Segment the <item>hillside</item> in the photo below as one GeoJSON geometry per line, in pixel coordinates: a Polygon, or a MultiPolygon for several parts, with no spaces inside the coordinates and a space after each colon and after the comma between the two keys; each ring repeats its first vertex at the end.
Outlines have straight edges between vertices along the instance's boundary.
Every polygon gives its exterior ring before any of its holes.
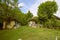
{"type": "Polygon", "coordinates": [[[55,40],[57,35],[58,40],[60,40],[60,31],[58,30],[49,29],[45,28],[33,28],[25,26],[22,27],[18,28],[19,29],[6,30],[0,30],[0,40],[16,40],[20,39],[25,40],[55,40]]]}

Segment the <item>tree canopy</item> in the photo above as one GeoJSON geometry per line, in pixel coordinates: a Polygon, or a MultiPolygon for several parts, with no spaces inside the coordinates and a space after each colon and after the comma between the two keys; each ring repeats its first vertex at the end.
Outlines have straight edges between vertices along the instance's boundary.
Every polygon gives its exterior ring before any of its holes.
{"type": "Polygon", "coordinates": [[[54,13],[56,13],[58,9],[58,6],[56,2],[54,1],[47,1],[39,5],[38,10],[38,16],[41,24],[45,25],[50,27],[54,25],[53,23],[55,23],[55,20],[54,13]]]}
{"type": "MultiPolygon", "coordinates": [[[[12,4],[17,5],[16,3],[11,4],[11,1],[9,0],[2,0],[4,1],[1,0],[0,3],[0,8],[1,6],[0,11],[0,18],[3,20],[7,20],[8,18],[12,19],[10,18],[15,18],[16,16],[15,15],[17,12],[18,7],[14,6],[16,8],[13,9],[12,7],[14,5],[12,4]],[[8,4],[12,5],[12,6],[8,6],[10,5],[8,4]]],[[[14,0],[12,1],[17,2],[19,0],[16,1],[14,0]]]]}
{"type": "Polygon", "coordinates": [[[54,1],[49,1],[45,2],[41,4],[40,5],[38,8],[38,15],[40,19],[43,18],[48,18],[48,19],[52,17],[53,14],[57,12],[58,8],[57,3],[54,1]]]}

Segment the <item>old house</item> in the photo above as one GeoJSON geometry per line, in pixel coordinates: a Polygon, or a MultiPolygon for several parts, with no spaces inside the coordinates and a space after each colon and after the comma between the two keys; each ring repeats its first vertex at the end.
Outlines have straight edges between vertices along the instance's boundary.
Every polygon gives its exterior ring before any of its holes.
{"type": "Polygon", "coordinates": [[[15,29],[21,26],[19,22],[16,20],[12,18],[13,19],[8,18],[10,19],[6,20],[2,23],[0,23],[0,29],[10,29],[14,28],[15,29]]]}

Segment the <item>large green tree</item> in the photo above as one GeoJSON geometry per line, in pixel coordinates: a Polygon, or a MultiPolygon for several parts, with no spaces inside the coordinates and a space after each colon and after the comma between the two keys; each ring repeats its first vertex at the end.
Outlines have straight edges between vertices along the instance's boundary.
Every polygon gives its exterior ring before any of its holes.
{"type": "Polygon", "coordinates": [[[52,19],[54,19],[54,15],[53,14],[56,13],[58,9],[58,6],[57,3],[55,1],[47,1],[42,3],[42,4],[39,5],[39,7],[38,7],[38,17],[39,17],[40,23],[45,24],[47,23],[47,24],[52,24],[52,19]],[[47,23],[48,22],[48,23],[47,23]]]}
{"type": "Polygon", "coordinates": [[[9,20],[11,20],[11,19],[16,19],[17,16],[16,15],[19,10],[18,8],[18,6],[17,6],[18,4],[17,3],[18,3],[18,0],[13,0],[11,1],[11,0],[4,0],[2,1],[2,0],[0,1],[0,6],[1,8],[0,8],[0,19],[1,21],[0,21],[1,23],[3,22],[5,24],[3,24],[4,27],[6,25],[6,22],[8,22],[9,20]],[[12,1],[14,1],[12,2],[12,1]]]}

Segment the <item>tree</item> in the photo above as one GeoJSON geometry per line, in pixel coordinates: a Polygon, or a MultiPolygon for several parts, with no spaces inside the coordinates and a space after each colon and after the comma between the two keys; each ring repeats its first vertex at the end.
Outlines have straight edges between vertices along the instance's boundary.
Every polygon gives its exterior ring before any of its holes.
{"type": "Polygon", "coordinates": [[[57,3],[54,1],[50,2],[52,1],[47,1],[47,2],[40,4],[41,5],[37,8],[39,8],[38,11],[38,15],[40,18],[49,18],[47,19],[51,18],[54,13],[56,13],[56,12],[58,9],[57,3]],[[49,17],[47,17],[47,16],[48,16],[49,17]]]}
{"type": "Polygon", "coordinates": [[[29,21],[33,16],[31,12],[29,10],[28,13],[24,14],[25,13],[20,12],[17,18],[18,18],[20,23],[22,24],[20,25],[27,25],[29,21]]]}
{"type": "Polygon", "coordinates": [[[29,21],[33,16],[33,15],[29,10],[28,13],[26,15],[26,19],[29,21]]]}
{"type": "MultiPolygon", "coordinates": [[[[54,19],[54,17],[53,17],[54,15],[53,14],[56,13],[58,9],[57,3],[55,1],[47,1],[39,5],[39,7],[38,7],[38,15],[41,24],[42,23],[43,25],[46,24],[46,22],[50,22],[49,24],[51,24],[51,22],[50,23],[51,19],[54,19]],[[50,20],[50,21],[49,20],[50,20]]],[[[48,24],[48,23],[47,23],[48,24]]]]}
{"type": "Polygon", "coordinates": [[[15,16],[18,10],[19,10],[17,6],[16,7],[17,3],[18,0],[12,0],[15,2],[13,3],[9,0],[4,0],[0,2],[0,8],[1,6],[0,11],[0,18],[2,21],[0,22],[3,22],[3,26],[5,27],[7,22],[13,18],[14,19],[18,16],[15,16]],[[9,6],[10,3],[11,6],[9,6]]]}
{"type": "Polygon", "coordinates": [[[28,23],[26,18],[26,14],[22,13],[20,17],[20,21],[21,25],[27,25],[28,23]]]}

